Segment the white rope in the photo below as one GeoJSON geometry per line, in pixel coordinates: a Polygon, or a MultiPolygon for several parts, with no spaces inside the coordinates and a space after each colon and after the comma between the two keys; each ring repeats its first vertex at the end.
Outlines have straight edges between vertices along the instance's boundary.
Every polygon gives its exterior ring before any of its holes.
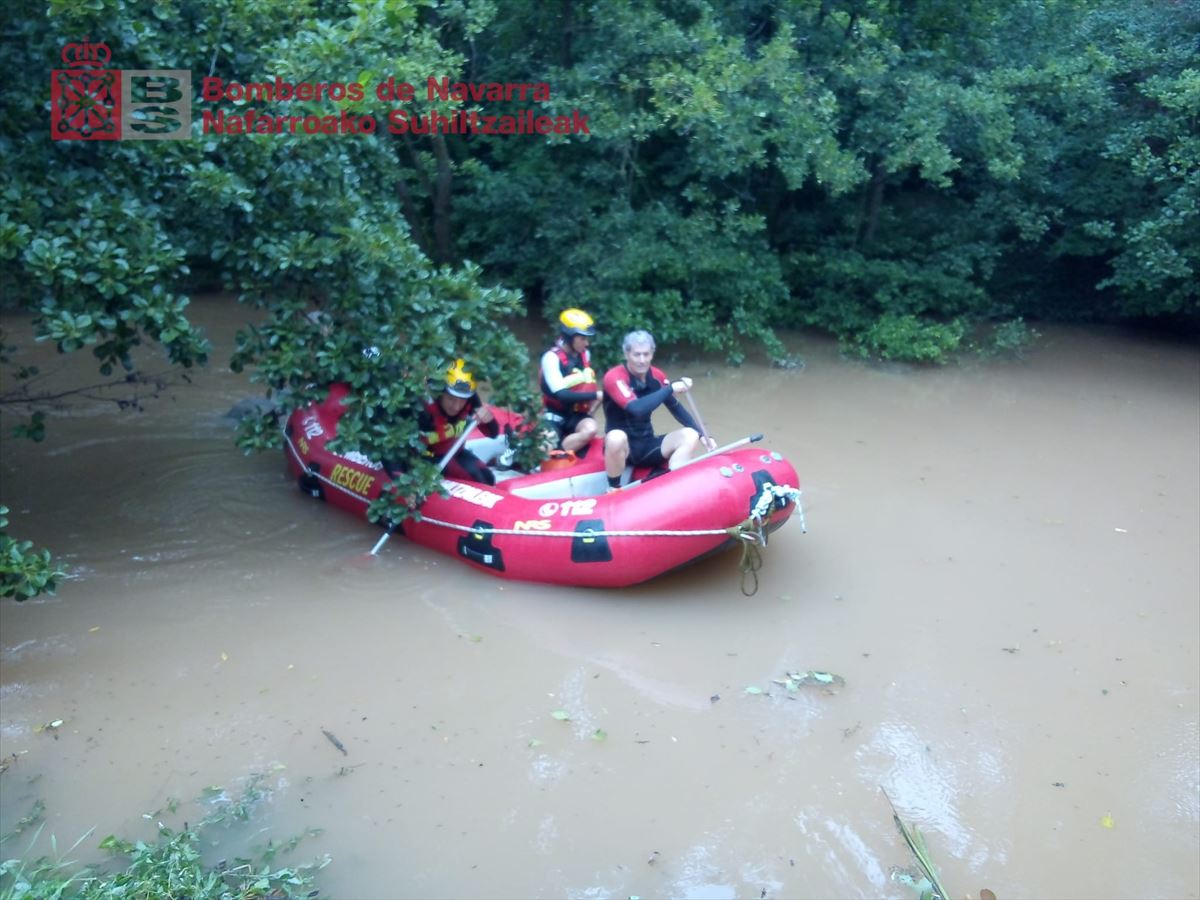
{"type": "Polygon", "coordinates": [[[566,537],[570,538],[589,537],[645,536],[660,537],[683,537],[724,535],[729,530],[724,528],[697,530],[596,530],[588,528],[577,531],[535,531],[495,528],[478,528],[435,519],[422,515],[419,520],[443,527],[479,535],[505,535],[539,537],[566,537]]]}
{"type": "MultiPolygon", "coordinates": [[[[503,535],[537,537],[563,537],[567,538],[594,537],[684,537],[725,535],[736,529],[736,537],[748,542],[760,542],[759,535],[752,533],[744,533],[739,525],[722,528],[691,530],[596,530],[589,528],[576,531],[535,531],[495,528],[477,528],[422,515],[417,511],[418,521],[427,522],[434,525],[477,535],[503,535]]],[[[800,517],[802,531],[806,531],[800,498],[802,492],[797,488],[765,482],[760,496],[749,518],[761,522],[777,498],[782,497],[795,504],[797,513],[800,517]]],[[[289,436],[285,435],[285,441],[305,473],[321,482],[369,505],[368,499],[335,483],[318,472],[309,471],[289,436]]]]}
{"type": "Polygon", "coordinates": [[[762,520],[777,498],[781,498],[796,504],[796,514],[798,515],[802,532],[807,533],[803,509],[800,499],[803,493],[797,488],[786,485],[775,485],[770,482],[765,482],[760,496],[750,516],[751,519],[762,520]]]}
{"type": "Polygon", "coordinates": [[[351,497],[363,501],[366,505],[370,502],[367,498],[336,483],[317,472],[313,471],[306,466],[303,457],[299,454],[290,437],[285,434],[284,439],[300,466],[307,476],[315,478],[319,481],[351,497]]]}

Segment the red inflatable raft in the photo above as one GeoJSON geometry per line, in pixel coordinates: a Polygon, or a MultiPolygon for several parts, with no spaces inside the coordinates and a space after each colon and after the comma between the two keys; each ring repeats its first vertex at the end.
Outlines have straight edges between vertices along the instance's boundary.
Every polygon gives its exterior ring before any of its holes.
{"type": "MultiPolygon", "coordinates": [[[[640,583],[742,542],[761,544],[800,507],[796,470],[780,454],[750,446],[757,437],[742,440],[661,475],[638,470],[626,474],[630,483],[618,492],[608,493],[599,438],[584,457],[563,466],[523,475],[494,467],[498,483],[492,486],[446,478],[442,483],[449,496],[431,495],[420,508],[421,520],[409,519],[397,530],[409,539],[503,578],[578,586],[619,587],[640,583]]],[[[284,431],[288,469],[303,491],[364,518],[368,504],[379,495],[388,479],[381,465],[358,453],[334,454],[325,446],[335,435],[345,389],[337,387],[322,404],[293,412],[284,431]]],[[[504,439],[480,437],[466,444],[487,462],[496,459],[505,448],[504,439]]],[[[510,412],[495,409],[500,424],[516,421],[510,412]]]]}

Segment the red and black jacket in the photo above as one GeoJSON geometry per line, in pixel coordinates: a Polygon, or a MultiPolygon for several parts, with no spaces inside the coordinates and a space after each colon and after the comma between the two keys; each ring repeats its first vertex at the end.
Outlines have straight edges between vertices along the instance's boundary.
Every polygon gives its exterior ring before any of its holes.
{"type": "Polygon", "coordinates": [[[620,429],[626,433],[631,442],[654,438],[651,414],[660,405],[664,405],[683,426],[699,430],[698,426],[674,395],[670,381],[663,371],[652,366],[643,381],[637,381],[623,364],[609,370],[603,380],[605,423],[606,430],[620,429]]]}
{"type": "MultiPolygon", "coordinates": [[[[465,430],[469,416],[482,405],[478,395],[473,395],[458,415],[452,418],[448,416],[437,399],[431,400],[418,415],[418,424],[421,429],[430,455],[440,458],[445,455],[465,430]]],[[[498,422],[494,420],[487,423],[481,423],[477,426],[482,433],[489,437],[497,437],[499,430],[498,422]]]]}

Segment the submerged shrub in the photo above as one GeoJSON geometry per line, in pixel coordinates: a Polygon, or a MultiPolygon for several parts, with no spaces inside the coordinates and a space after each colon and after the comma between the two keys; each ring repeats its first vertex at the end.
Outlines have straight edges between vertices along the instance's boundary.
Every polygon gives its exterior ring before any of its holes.
{"type": "MultiPolygon", "coordinates": [[[[331,861],[328,855],[309,865],[272,868],[275,855],[293,850],[304,837],[321,833],[311,829],[283,843],[269,846],[256,859],[238,858],[208,864],[202,857],[201,848],[213,844],[206,833],[216,825],[247,820],[263,794],[259,787],[264,775],[254,775],[239,798],[225,799],[223,792],[215,799],[213,810],[194,826],[175,831],[159,822],[156,840],[127,841],[109,834],[98,846],[118,858],[122,867],[112,870],[100,865],[83,867],[66,858],[92,834],[90,830],[58,859],[43,856],[31,861],[13,857],[0,863],[0,900],[32,900],[38,898],[71,898],[75,900],[97,900],[114,897],[143,898],[188,898],[192,900],[286,900],[316,896],[315,874],[331,861]]],[[[37,806],[27,821],[31,823],[41,816],[37,806]]],[[[38,828],[30,847],[41,833],[38,828]]],[[[50,839],[57,856],[57,844],[50,839]]]]}
{"type": "Polygon", "coordinates": [[[960,348],[966,329],[962,321],[957,319],[944,323],[932,322],[913,315],[888,315],[881,316],[856,342],[854,348],[866,355],[873,355],[889,360],[923,362],[943,364],[948,361],[948,357],[960,348]]]}

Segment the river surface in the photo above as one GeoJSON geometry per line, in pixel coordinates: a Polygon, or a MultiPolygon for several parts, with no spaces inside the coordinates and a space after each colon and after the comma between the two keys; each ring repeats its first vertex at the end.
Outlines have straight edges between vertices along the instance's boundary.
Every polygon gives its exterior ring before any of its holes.
{"type": "MultiPolygon", "coordinates": [[[[13,533],[54,549],[75,573],[54,597],[0,603],[0,755],[17,759],[0,777],[0,834],[43,801],[46,825],[32,854],[61,851],[94,826],[73,857],[98,860],[101,836],[152,837],[155,819],[177,828],[204,813],[192,800],[211,784],[234,793],[256,772],[269,790],[250,827],[226,836],[244,849],[321,828],[278,865],[332,855],[319,883],[329,897],[879,897],[916,898],[891,872],[912,864],[887,802],[923,832],[946,885],[956,897],[1189,897],[1200,896],[1200,356],[1195,345],[1102,330],[1052,328],[1025,358],[929,369],[847,362],[822,338],[784,336],[807,364],[796,371],[689,361],[667,371],[693,375],[703,417],[721,441],[759,431],[795,464],[803,483],[808,534],[794,520],[771,538],[756,594],[743,596],[735,551],[634,589],[608,592],[505,583],[395,538],[376,559],[365,557],[379,531],[304,496],[284,477],[282,454],[243,456],[224,413],[250,389],[224,367],[240,311],[207,299],[194,314],[217,344],[212,366],[131,412],[94,400],[52,418],[44,444],[3,439],[2,491],[13,533]],[[785,673],[815,670],[840,675],[845,685],[786,687],[785,673]]],[[[0,846],[4,858],[25,852],[32,829],[0,846]]]]}

